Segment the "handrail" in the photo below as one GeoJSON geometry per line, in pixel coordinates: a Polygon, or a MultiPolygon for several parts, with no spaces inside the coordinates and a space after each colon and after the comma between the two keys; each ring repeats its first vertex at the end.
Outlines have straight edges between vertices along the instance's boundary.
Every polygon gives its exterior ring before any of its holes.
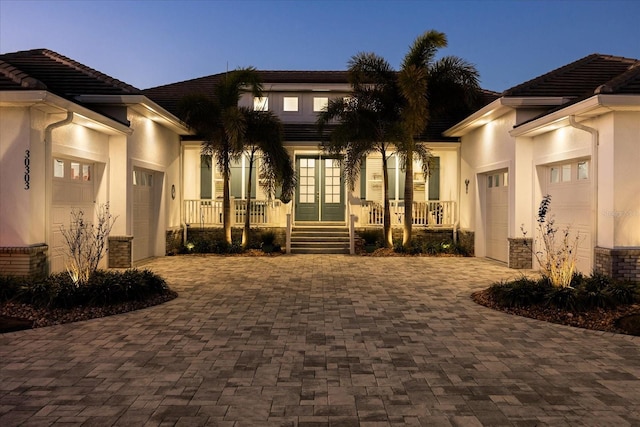
{"type": "MultiPolygon", "coordinates": [[[[184,200],[184,223],[191,225],[199,225],[200,227],[213,226],[222,226],[223,222],[223,201],[219,199],[191,199],[189,200],[184,200]]],[[[277,200],[260,200],[252,199],[250,202],[250,221],[252,225],[275,225],[279,223],[280,219],[279,215],[280,211],[281,201],[277,200]]],[[[243,199],[231,199],[231,214],[232,225],[237,224],[244,224],[246,212],[247,201],[243,199]]]]}
{"type": "MultiPolygon", "coordinates": [[[[434,200],[426,201],[414,202],[412,211],[413,215],[412,225],[417,226],[447,228],[453,227],[457,221],[456,214],[456,201],[439,201],[434,200]]],[[[371,201],[363,201],[363,225],[367,226],[374,225],[382,225],[384,217],[384,209],[382,203],[371,201]]],[[[391,226],[402,226],[405,210],[404,201],[390,201],[391,226]]]]}

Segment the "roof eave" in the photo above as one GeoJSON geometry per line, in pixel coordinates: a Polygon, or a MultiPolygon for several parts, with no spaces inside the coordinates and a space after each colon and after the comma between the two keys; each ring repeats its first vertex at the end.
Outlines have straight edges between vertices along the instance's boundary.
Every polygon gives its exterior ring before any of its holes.
{"type": "Polygon", "coordinates": [[[514,137],[518,137],[522,136],[531,137],[557,129],[569,125],[569,116],[575,116],[580,122],[612,111],[640,111],[640,95],[617,95],[607,94],[605,95],[595,95],[582,101],[576,103],[529,122],[523,124],[510,131],[510,135],[514,137]]]}
{"type": "Polygon", "coordinates": [[[98,104],[105,105],[109,104],[118,105],[127,105],[140,114],[166,127],[180,135],[192,134],[192,132],[180,119],[152,100],[144,95],[80,95],[75,98],[80,102],[87,104],[98,104]]]}
{"type": "Polygon", "coordinates": [[[42,91],[19,90],[15,91],[0,91],[0,106],[15,106],[44,108],[48,113],[57,113],[72,112],[76,114],[76,118],[73,122],[109,134],[124,134],[128,135],[133,132],[128,126],[69,100],[47,91],[42,91]]]}
{"type": "Polygon", "coordinates": [[[447,130],[442,135],[449,137],[461,137],[465,135],[469,132],[498,118],[512,110],[520,108],[551,107],[559,105],[568,102],[568,99],[563,97],[501,97],[490,103],[447,130]]]}

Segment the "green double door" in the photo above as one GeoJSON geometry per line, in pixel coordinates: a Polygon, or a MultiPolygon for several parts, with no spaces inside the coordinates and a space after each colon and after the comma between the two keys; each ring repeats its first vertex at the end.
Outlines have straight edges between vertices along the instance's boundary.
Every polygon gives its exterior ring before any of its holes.
{"type": "Polygon", "coordinates": [[[343,174],[339,162],[334,158],[328,158],[318,155],[314,156],[296,156],[296,167],[298,180],[295,203],[295,221],[344,221],[345,217],[344,188],[343,174]]]}

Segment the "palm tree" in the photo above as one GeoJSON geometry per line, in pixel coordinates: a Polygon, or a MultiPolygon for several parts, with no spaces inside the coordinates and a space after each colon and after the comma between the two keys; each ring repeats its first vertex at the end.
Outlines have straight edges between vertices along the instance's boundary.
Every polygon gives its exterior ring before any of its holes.
{"type": "Polygon", "coordinates": [[[383,161],[384,211],[384,229],[385,243],[388,247],[392,246],[388,184],[387,156],[393,143],[401,158],[405,176],[403,246],[408,247],[411,242],[413,215],[413,170],[414,158],[420,159],[425,180],[429,173],[430,153],[427,147],[415,140],[426,128],[431,115],[458,114],[470,111],[479,92],[478,73],[474,66],[457,57],[449,56],[433,62],[437,49],[447,46],[446,35],[432,30],[424,33],[415,40],[405,57],[400,71],[396,72],[385,59],[372,53],[360,53],[352,57],[349,62],[348,72],[353,91],[349,101],[331,100],[327,111],[320,113],[318,120],[321,129],[333,121],[337,122],[335,129],[331,132],[330,141],[324,144],[325,150],[335,154],[344,153],[345,174],[352,190],[366,155],[374,151],[381,153],[383,161]]]}
{"type": "Polygon", "coordinates": [[[387,163],[392,142],[400,137],[402,130],[399,124],[399,111],[396,107],[396,102],[398,89],[394,71],[387,61],[373,53],[360,53],[350,58],[348,70],[349,78],[352,88],[352,92],[349,98],[331,100],[326,110],[320,113],[317,122],[321,133],[329,125],[335,122],[335,127],[331,130],[329,140],[323,142],[323,149],[330,154],[341,157],[344,167],[345,176],[352,192],[361,170],[362,163],[371,152],[378,152],[382,155],[383,172],[384,215],[383,220],[383,239],[386,247],[393,247],[388,186],[389,181],[387,163]]]}
{"type": "Polygon", "coordinates": [[[203,139],[202,151],[203,155],[215,157],[217,166],[223,177],[223,224],[226,242],[231,245],[231,214],[229,181],[231,169],[231,163],[242,155],[244,134],[246,129],[246,121],[245,116],[239,108],[238,103],[244,88],[249,87],[254,97],[262,97],[262,87],[258,73],[253,67],[238,69],[226,74],[215,87],[212,96],[197,94],[187,96],[180,102],[180,114],[187,125],[196,131],[203,139]]]}
{"type": "Polygon", "coordinates": [[[247,200],[245,215],[245,220],[242,238],[242,247],[247,247],[250,230],[250,198],[252,191],[252,176],[254,166],[257,156],[261,156],[259,175],[261,179],[261,184],[270,199],[275,197],[277,187],[281,188],[280,199],[287,202],[291,199],[295,186],[295,171],[292,160],[283,144],[282,131],[282,125],[279,119],[270,111],[253,111],[245,108],[241,110],[245,117],[246,128],[243,140],[244,148],[248,161],[248,176],[246,192],[247,200]]]}
{"type": "Polygon", "coordinates": [[[450,56],[434,61],[438,49],[448,46],[445,33],[430,30],[416,38],[405,57],[398,75],[398,85],[401,93],[402,125],[404,129],[404,138],[398,142],[398,150],[402,157],[406,172],[405,177],[403,236],[402,244],[406,248],[411,245],[413,214],[413,163],[415,154],[421,161],[422,171],[425,178],[429,175],[429,150],[422,144],[417,144],[415,138],[425,130],[432,114],[459,114],[460,110],[467,112],[472,108],[478,96],[480,89],[478,81],[479,75],[474,66],[455,56],[450,56]]]}

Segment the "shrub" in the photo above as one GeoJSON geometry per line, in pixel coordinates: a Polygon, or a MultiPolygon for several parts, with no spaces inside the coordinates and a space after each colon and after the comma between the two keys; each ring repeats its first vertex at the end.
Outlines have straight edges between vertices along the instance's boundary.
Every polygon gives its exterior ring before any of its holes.
{"type": "MultiPolygon", "coordinates": [[[[536,241],[540,241],[543,248],[541,251],[535,251],[532,247],[531,249],[539,264],[543,275],[549,278],[553,285],[559,287],[570,287],[575,271],[578,245],[580,237],[578,232],[573,239],[568,227],[563,230],[558,235],[558,230],[555,226],[554,218],[548,215],[551,199],[551,195],[545,195],[539,205],[537,223],[537,228],[539,236],[536,237],[536,241]],[[556,240],[557,236],[561,238],[559,242],[556,240]]],[[[521,229],[526,238],[526,232],[521,225],[521,229]]]]}
{"type": "Polygon", "coordinates": [[[66,243],[65,254],[67,271],[76,286],[86,285],[90,277],[96,270],[107,249],[108,237],[115,221],[109,210],[109,203],[100,206],[96,213],[97,224],[94,224],[85,220],[83,211],[74,209],[71,213],[72,220],[68,229],[61,226],[61,233],[66,243]]]}
{"type": "Polygon", "coordinates": [[[147,270],[140,271],[133,269],[122,272],[98,270],[91,275],[86,285],[78,287],[67,273],[54,274],[41,281],[24,281],[17,292],[13,295],[12,299],[18,302],[45,308],[70,308],[80,306],[104,306],[133,301],[140,301],[156,295],[165,294],[169,289],[164,280],[159,276],[147,270]]]}
{"type": "Polygon", "coordinates": [[[13,276],[0,276],[0,302],[9,301],[13,299],[17,296],[21,289],[24,285],[25,279],[20,278],[13,276]]]}
{"type": "Polygon", "coordinates": [[[544,280],[535,281],[524,276],[511,282],[502,282],[492,285],[489,289],[489,293],[498,304],[505,307],[523,307],[537,305],[543,303],[550,288],[548,281],[544,280]]]}

